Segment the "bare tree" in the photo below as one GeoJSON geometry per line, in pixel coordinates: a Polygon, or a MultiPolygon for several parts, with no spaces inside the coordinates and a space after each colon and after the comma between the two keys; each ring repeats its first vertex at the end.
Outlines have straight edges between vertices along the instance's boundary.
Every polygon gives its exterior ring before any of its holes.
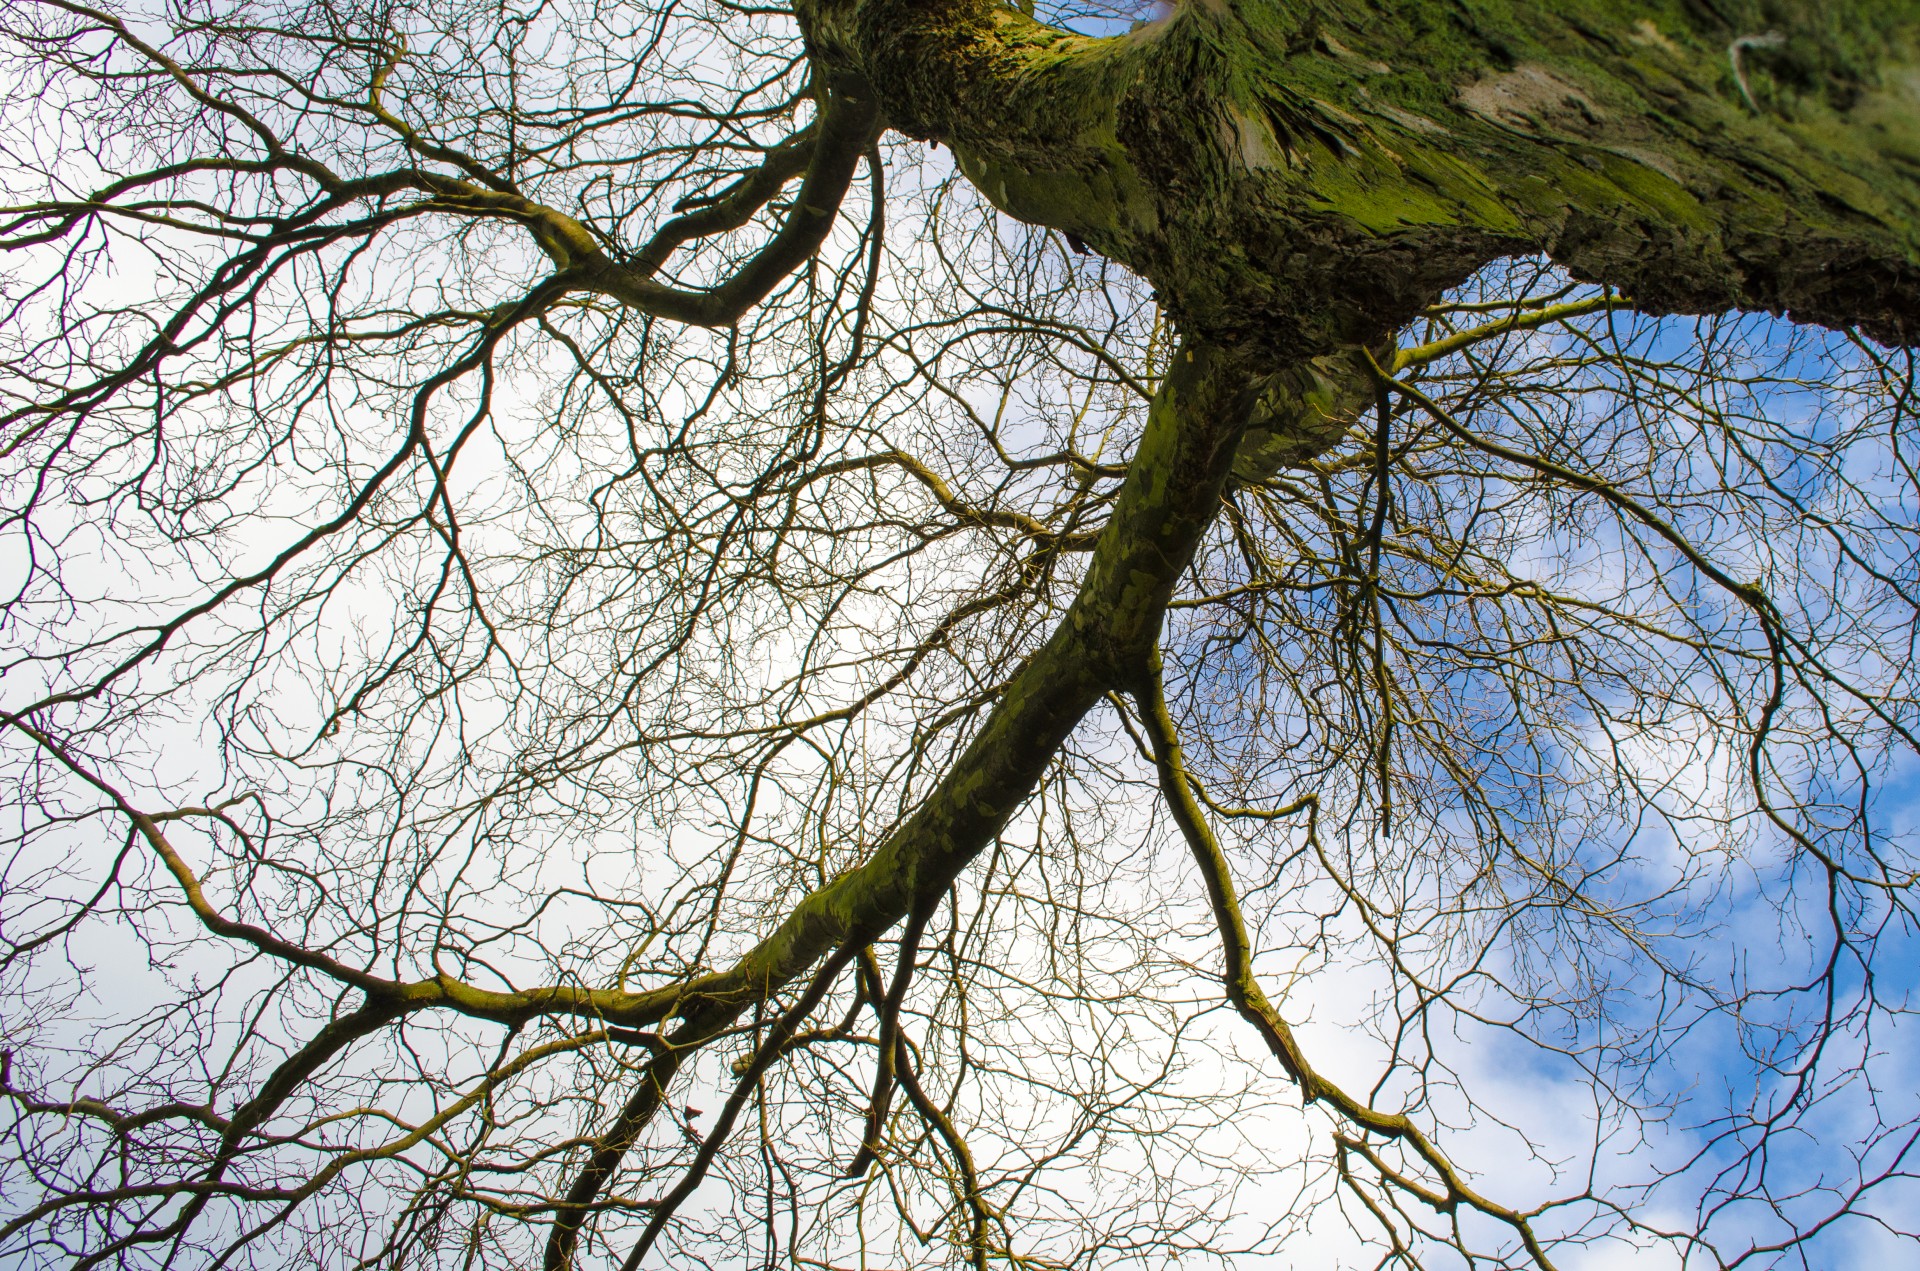
{"type": "Polygon", "coordinates": [[[1580,1267],[1622,1253],[1674,1268],[1862,1264],[1918,1238],[1912,1050],[1920,511],[1912,337],[1920,310],[1920,14],[1911,3],[1362,4],[1004,7],[989,0],[413,4],[288,0],[119,6],[9,0],[1,391],[6,859],[0,878],[0,1254],[17,1266],[1183,1266],[1277,1257],[1297,1265],[1580,1267]]]}

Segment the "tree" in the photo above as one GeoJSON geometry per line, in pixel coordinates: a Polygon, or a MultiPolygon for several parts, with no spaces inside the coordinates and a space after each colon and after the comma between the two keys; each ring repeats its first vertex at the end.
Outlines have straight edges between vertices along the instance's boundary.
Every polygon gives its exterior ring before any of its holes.
{"type": "Polygon", "coordinates": [[[1920,15],[1911,4],[1193,4],[1141,14],[945,0],[414,5],[333,0],[105,7],[44,0],[9,5],[5,442],[7,864],[3,882],[6,1257],[22,1265],[1180,1265],[1266,1253],[1403,1266],[1571,1266],[1628,1248],[1664,1266],[1818,1264],[1916,1234],[1910,1061],[1917,552],[1913,337],[1920,308],[1920,15]]]}

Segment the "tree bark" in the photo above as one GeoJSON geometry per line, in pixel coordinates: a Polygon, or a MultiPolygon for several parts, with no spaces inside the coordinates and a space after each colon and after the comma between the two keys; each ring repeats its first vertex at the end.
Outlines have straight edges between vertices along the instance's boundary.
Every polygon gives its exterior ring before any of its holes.
{"type": "Polygon", "coordinates": [[[1263,344],[1281,363],[1383,338],[1448,287],[1502,256],[1543,252],[1582,278],[1619,288],[1656,313],[1760,309],[1904,343],[1920,327],[1920,7],[1908,0],[1885,4],[1692,0],[1667,4],[1194,0],[1127,36],[1097,40],[1054,31],[993,0],[804,0],[799,14],[817,58],[870,84],[892,127],[952,147],[963,172],[1007,214],[1066,232],[1152,281],[1175,321],[1219,344],[1263,344]]]}

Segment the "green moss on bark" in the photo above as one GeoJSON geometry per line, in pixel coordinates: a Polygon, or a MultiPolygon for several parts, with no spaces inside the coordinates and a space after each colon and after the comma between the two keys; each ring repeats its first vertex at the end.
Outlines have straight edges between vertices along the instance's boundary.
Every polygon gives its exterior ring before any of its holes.
{"type": "Polygon", "coordinates": [[[1656,310],[1768,309],[1902,340],[1920,303],[1920,57],[1920,5],[1796,5],[1716,5],[1710,20],[1683,4],[1294,4],[1273,0],[1190,0],[1169,20],[1109,41],[1053,32],[990,0],[846,0],[801,8],[816,43],[871,80],[895,126],[952,144],[968,177],[1010,215],[1065,230],[1151,279],[1177,320],[1221,343],[1256,343],[1281,362],[1379,338],[1444,289],[1500,255],[1544,251],[1582,276],[1622,287],[1656,310]]]}

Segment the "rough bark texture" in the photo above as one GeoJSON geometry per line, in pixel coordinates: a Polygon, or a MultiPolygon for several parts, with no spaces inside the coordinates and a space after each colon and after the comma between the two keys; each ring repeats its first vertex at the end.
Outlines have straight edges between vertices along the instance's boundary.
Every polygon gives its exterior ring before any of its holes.
{"type": "Polygon", "coordinates": [[[1624,289],[1650,311],[1761,309],[1904,341],[1920,308],[1920,9],[1913,4],[1744,4],[1721,0],[1660,4],[1306,4],[1275,0],[1195,0],[1128,36],[1100,41],[1059,33],[991,0],[809,0],[800,13],[819,58],[868,80],[893,127],[952,146],[963,171],[1009,215],[1063,230],[1151,279],[1177,320],[1219,342],[1255,341],[1287,360],[1382,338],[1445,288],[1503,255],[1543,251],[1584,278],[1624,289]]]}

